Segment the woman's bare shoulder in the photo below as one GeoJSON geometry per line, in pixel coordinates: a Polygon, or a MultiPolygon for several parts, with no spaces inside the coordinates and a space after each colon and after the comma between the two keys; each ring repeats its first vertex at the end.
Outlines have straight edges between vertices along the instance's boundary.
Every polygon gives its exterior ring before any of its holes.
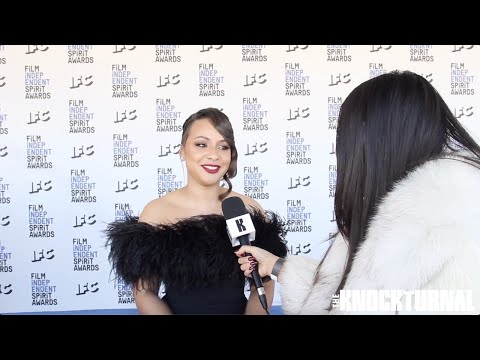
{"type": "Polygon", "coordinates": [[[152,200],[146,204],[139,217],[139,221],[149,223],[153,225],[164,224],[168,224],[175,223],[178,219],[182,217],[181,209],[178,205],[178,194],[174,191],[166,195],[152,200]]]}

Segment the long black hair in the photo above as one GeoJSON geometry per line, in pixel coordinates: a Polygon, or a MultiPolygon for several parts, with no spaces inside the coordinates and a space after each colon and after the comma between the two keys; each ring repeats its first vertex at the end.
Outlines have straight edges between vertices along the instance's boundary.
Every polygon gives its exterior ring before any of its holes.
{"type": "Polygon", "coordinates": [[[218,108],[208,108],[202,109],[191,115],[187,119],[183,124],[183,128],[181,142],[182,146],[184,146],[188,137],[190,128],[194,121],[202,119],[208,119],[213,126],[223,137],[229,146],[231,151],[231,161],[228,169],[223,178],[228,185],[228,191],[219,195],[219,200],[222,201],[232,190],[232,182],[228,179],[235,177],[237,173],[237,163],[238,153],[235,144],[233,128],[228,117],[222,112],[218,108]]]}
{"type": "MultiPolygon", "coordinates": [[[[348,257],[338,292],[343,288],[358,249],[364,240],[369,223],[374,215],[379,201],[391,190],[395,183],[402,179],[411,171],[429,160],[443,157],[448,152],[469,151],[469,156],[461,156],[470,164],[480,167],[480,147],[468,133],[452,113],[436,89],[424,77],[408,71],[393,71],[365,81],[353,90],[343,102],[339,115],[336,139],[337,179],[334,206],[336,220],[339,231],[348,244],[348,257]]],[[[321,262],[317,270],[317,279],[320,277],[321,262]]]]}

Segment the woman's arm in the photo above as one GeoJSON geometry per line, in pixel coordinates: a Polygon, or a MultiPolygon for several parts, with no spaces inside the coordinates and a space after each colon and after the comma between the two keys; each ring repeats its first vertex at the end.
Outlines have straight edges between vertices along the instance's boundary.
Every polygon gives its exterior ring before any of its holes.
{"type": "Polygon", "coordinates": [[[173,314],[166,302],[161,299],[158,295],[159,288],[153,289],[152,290],[148,288],[142,284],[134,284],[132,289],[135,300],[136,306],[139,311],[141,315],[171,315],[173,314]]]}
{"type": "MultiPolygon", "coordinates": [[[[146,282],[139,281],[138,283],[133,285],[133,293],[135,300],[136,306],[141,315],[171,315],[173,314],[166,302],[161,299],[158,294],[159,290],[159,283],[157,286],[149,288],[146,282]]],[[[139,218],[139,222],[143,222],[153,224],[157,224],[162,222],[159,216],[158,205],[159,201],[156,199],[147,204],[144,208],[139,218]]]]}
{"type": "MultiPolygon", "coordinates": [[[[277,276],[277,280],[281,285],[280,292],[282,304],[282,309],[285,314],[326,314],[331,304],[332,297],[339,285],[345,262],[346,246],[345,242],[339,236],[334,242],[328,253],[322,266],[322,273],[317,282],[315,276],[319,261],[315,259],[304,256],[288,256],[286,259],[277,276]]],[[[242,246],[235,252],[239,257],[238,261],[241,269],[247,277],[251,277],[251,265],[247,257],[242,255],[246,252],[252,254],[258,262],[258,267],[260,276],[265,276],[271,274],[278,257],[260,248],[253,246],[242,246]]]]}

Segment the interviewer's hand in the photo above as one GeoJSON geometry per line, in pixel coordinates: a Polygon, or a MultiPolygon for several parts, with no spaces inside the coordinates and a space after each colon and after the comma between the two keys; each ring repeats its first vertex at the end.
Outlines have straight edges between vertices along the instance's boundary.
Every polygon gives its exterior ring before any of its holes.
{"type": "Polygon", "coordinates": [[[245,256],[244,253],[250,253],[255,259],[258,264],[258,271],[260,276],[263,277],[271,274],[275,262],[280,258],[276,256],[265,250],[255,246],[243,245],[234,253],[239,257],[238,262],[242,271],[244,272],[245,276],[251,277],[251,274],[253,270],[250,260],[248,258],[251,256],[245,256]]]}

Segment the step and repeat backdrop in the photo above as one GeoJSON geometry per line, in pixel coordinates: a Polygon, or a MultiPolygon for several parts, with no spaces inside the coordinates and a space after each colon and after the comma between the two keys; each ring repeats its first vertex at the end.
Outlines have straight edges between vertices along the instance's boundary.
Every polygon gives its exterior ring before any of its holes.
{"type": "MultiPolygon", "coordinates": [[[[288,247],[290,255],[305,255],[320,259],[328,245],[328,236],[335,231],[333,208],[336,174],[335,139],[338,114],[342,102],[352,89],[365,80],[394,69],[415,71],[430,81],[445,99],[456,116],[478,139],[480,135],[478,81],[480,73],[480,47],[470,45],[133,45],[0,45],[0,313],[135,308],[131,290],[112,275],[103,231],[109,222],[140,213],[147,202],[185,185],[186,179],[179,153],[182,124],[189,115],[204,107],[217,107],[225,112],[233,124],[239,156],[237,177],[233,179],[234,190],[255,198],[264,208],[277,212],[288,221],[288,247]]],[[[273,305],[280,305],[278,287],[273,305]]]]}

